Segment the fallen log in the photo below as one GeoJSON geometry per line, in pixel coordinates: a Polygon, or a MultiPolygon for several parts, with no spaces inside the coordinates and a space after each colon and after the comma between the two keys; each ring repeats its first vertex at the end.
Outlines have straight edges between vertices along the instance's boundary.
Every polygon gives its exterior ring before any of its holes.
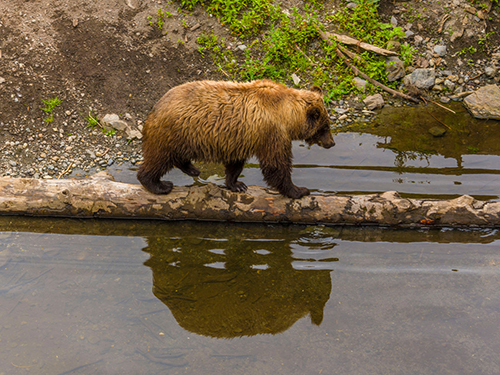
{"type": "Polygon", "coordinates": [[[447,200],[415,199],[403,198],[395,191],[371,195],[325,195],[315,194],[296,200],[281,196],[277,191],[251,185],[246,193],[235,193],[213,184],[203,186],[177,187],[168,195],[153,195],[138,185],[116,182],[108,172],[101,172],[91,177],[80,179],[48,180],[0,177],[0,215],[12,215],[93,218],[227,221],[244,222],[271,222],[344,225],[370,225],[409,226],[500,227],[500,202],[480,201],[468,196],[447,200]]]}

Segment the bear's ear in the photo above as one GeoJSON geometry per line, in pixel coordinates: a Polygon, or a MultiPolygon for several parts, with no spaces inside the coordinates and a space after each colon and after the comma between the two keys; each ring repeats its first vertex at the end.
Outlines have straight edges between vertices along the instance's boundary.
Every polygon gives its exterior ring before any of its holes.
{"type": "Polygon", "coordinates": [[[307,122],[309,127],[311,128],[315,127],[321,115],[320,111],[317,107],[313,106],[310,106],[307,110],[306,114],[307,118],[307,122]]]}
{"type": "Polygon", "coordinates": [[[310,91],[318,93],[322,95],[323,95],[322,89],[319,87],[315,85],[314,85],[310,87],[310,91]]]}

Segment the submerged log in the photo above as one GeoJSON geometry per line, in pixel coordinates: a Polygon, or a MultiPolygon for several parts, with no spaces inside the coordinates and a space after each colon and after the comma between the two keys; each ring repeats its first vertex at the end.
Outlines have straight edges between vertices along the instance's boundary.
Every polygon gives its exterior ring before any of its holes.
{"type": "Polygon", "coordinates": [[[500,227],[500,202],[479,201],[467,195],[448,200],[416,199],[403,198],[395,191],[371,195],[325,195],[315,194],[295,200],[281,196],[278,192],[263,187],[251,186],[246,193],[235,193],[213,184],[203,186],[177,187],[168,195],[153,195],[139,185],[116,182],[108,172],[101,172],[91,177],[82,179],[45,180],[22,178],[0,178],[0,215],[13,215],[90,218],[188,220],[251,222],[279,222],[288,223],[352,225],[430,226],[473,227],[500,227]]]}

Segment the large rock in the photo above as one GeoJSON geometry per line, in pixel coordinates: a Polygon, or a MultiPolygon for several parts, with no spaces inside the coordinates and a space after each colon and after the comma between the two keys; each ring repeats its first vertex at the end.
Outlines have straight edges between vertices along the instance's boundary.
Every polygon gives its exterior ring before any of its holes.
{"type": "Polygon", "coordinates": [[[375,95],[369,96],[367,97],[363,100],[366,106],[369,110],[379,109],[383,107],[385,103],[383,98],[381,94],[377,94],[375,95]]]}
{"type": "Polygon", "coordinates": [[[393,82],[398,80],[404,77],[405,75],[405,69],[404,64],[398,57],[392,56],[387,59],[385,63],[386,65],[387,79],[389,82],[393,82]]]}
{"type": "Polygon", "coordinates": [[[141,132],[127,122],[120,119],[117,114],[107,114],[101,119],[101,123],[107,131],[111,130],[113,128],[126,134],[127,139],[132,139],[136,138],[138,139],[142,139],[142,136],[141,132]]]}
{"type": "Polygon", "coordinates": [[[418,88],[423,89],[430,89],[434,85],[436,76],[434,69],[415,69],[415,71],[408,75],[404,79],[404,85],[412,85],[418,88]]]}
{"type": "Polygon", "coordinates": [[[491,119],[500,120],[500,89],[497,85],[491,84],[493,85],[488,85],[479,89],[474,93],[464,99],[464,104],[474,117],[481,119],[491,119]]]}

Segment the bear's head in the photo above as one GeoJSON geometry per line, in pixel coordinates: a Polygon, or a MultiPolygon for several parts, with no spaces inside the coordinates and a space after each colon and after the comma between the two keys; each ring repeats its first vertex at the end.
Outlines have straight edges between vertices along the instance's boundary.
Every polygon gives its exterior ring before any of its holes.
{"type": "Polygon", "coordinates": [[[322,91],[318,86],[314,86],[309,90],[316,95],[314,95],[314,100],[311,101],[306,109],[306,134],[305,141],[310,145],[316,144],[324,148],[328,149],[335,145],[335,143],[330,128],[330,122],[328,114],[324,104],[322,91]]]}

